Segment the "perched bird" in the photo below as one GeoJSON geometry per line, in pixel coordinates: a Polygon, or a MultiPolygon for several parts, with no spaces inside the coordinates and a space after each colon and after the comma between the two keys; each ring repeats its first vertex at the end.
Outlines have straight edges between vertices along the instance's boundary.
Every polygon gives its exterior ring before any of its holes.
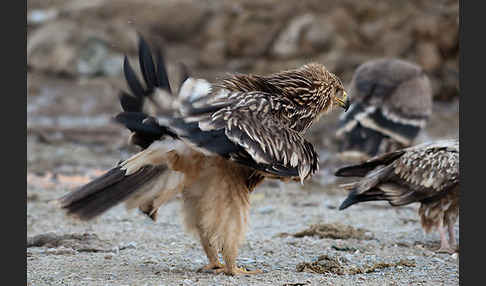
{"type": "Polygon", "coordinates": [[[340,141],[340,155],[346,158],[366,159],[375,155],[411,146],[421,129],[425,127],[432,110],[432,94],[431,85],[427,76],[420,67],[412,63],[397,59],[380,59],[369,61],[359,66],[353,76],[349,89],[350,96],[354,101],[348,113],[341,115],[336,135],[340,141]]]}
{"type": "Polygon", "coordinates": [[[359,202],[386,200],[393,206],[401,206],[417,202],[421,203],[418,211],[423,229],[428,233],[433,228],[437,228],[441,239],[440,252],[455,252],[456,242],[453,227],[459,215],[459,142],[457,138],[426,143],[376,156],[360,164],[342,168],[336,171],[335,175],[342,177],[363,177],[360,181],[342,185],[346,189],[351,191],[338,209],[342,210],[359,202]],[[446,238],[446,227],[449,234],[449,243],[446,238]]]}
{"type": "MultiPolygon", "coordinates": [[[[125,202],[128,208],[138,208],[155,220],[158,208],[178,193],[182,193],[184,224],[200,241],[209,261],[202,269],[233,275],[243,273],[261,273],[236,267],[236,258],[248,224],[249,208],[249,194],[266,178],[303,181],[318,170],[318,156],[311,143],[304,139],[305,132],[325,113],[337,105],[347,110],[350,103],[341,81],[321,64],[311,63],[298,68],[269,75],[233,75],[215,84],[210,84],[203,80],[188,78],[180,89],[175,105],[180,115],[154,117],[141,112],[143,105],[137,102],[147,93],[125,60],[125,75],[133,95],[125,94],[121,101],[124,111],[117,115],[114,119],[132,131],[132,142],[140,146],[143,150],[117,165],[102,176],[58,199],[59,204],[70,215],[85,221],[94,218],[121,202],[125,202]],[[224,265],[218,260],[218,253],[222,254],[224,265]]],[[[144,54],[141,61],[143,75],[147,88],[164,88],[166,75],[163,65],[154,65],[152,59],[144,54]]]]}

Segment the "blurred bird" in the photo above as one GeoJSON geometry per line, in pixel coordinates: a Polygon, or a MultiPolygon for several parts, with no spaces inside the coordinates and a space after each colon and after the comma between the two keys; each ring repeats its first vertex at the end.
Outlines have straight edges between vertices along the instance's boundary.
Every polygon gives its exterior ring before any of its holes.
{"type": "Polygon", "coordinates": [[[340,117],[339,126],[336,135],[340,142],[340,155],[346,159],[366,159],[375,155],[411,146],[418,134],[425,126],[432,111],[432,92],[429,80],[423,70],[417,65],[398,59],[379,59],[366,62],[358,67],[353,76],[349,90],[350,96],[353,100],[353,104],[348,112],[340,117]]]}
{"type": "Polygon", "coordinates": [[[342,187],[351,191],[338,209],[342,210],[359,202],[386,200],[393,206],[401,206],[420,201],[420,207],[418,211],[423,229],[428,233],[433,228],[437,228],[440,234],[441,242],[439,252],[455,252],[456,242],[453,227],[459,215],[459,142],[457,138],[426,143],[376,156],[360,164],[342,168],[336,171],[335,175],[341,177],[363,177],[360,181],[342,185],[342,187]],[[446,227],[449,234],[449,242],[446,238],[446,227]]]}
{"type": "Polygon", "coordinates": [[[133,95],[124,92],[120,98],[123,111],[114,118],[133,132],[131,137],[132,143],[140,146],[143,150],[117,165],[102,176],[57,200],[70,216],[89,221],[121,202],[125,202],[128,208],[138,208],[152,219],[156,220],[158,208],[178,193],[182,193],[184,222],[187,229],[198,237],[210,263],[201,269],[233,275],[243,273],[262,273],[258,270],[250,271],[236,267],[236,257],[247,227],[249,211],[249,194],[266,178],[302,181],[318,171],[318,156],[312,144],[304,139],[305,132],[325,113],[337,105],[347,110],[350,104],[340,80],[321,64],[311,63],[295,69],[264,76],[239,74],[231,76],[213,85],[204,80],[189,78],[183,84],[178,95],[173,97],[173,103],[179,115],[155,117],[142,112],[144,99],[156,89],[170,91],[165,68],[160,57],[154,65],[148,45],[141,38],[139,48],[142,75],[147,85],[144,89],[126,59],[124,65],[125,77],[133,95]],[[219,262],[218,253],[222,254],[224,265],[219,262]]]}

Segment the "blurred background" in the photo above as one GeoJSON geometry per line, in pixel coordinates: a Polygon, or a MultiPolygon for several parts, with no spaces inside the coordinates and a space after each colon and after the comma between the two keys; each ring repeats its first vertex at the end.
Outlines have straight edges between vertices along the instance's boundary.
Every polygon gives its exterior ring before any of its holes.
{"type": "MultiPolygon", "coordinates": [[[[347,86],[356,67],[368,60],[384,57],[396,57],[421,65],[431,80],[434,99],[434,111],[425,131],[420,134],[417,141],[457,136],[459,123],[458,114],[459,92],[459,2],[447,0],[428,1],[320,0],[283,1],[277,0],[215,1],[187,0],[116,0],[28,0],[27,5],[27,87],[28,170],[34,172],[50,171],[65,173],[81,172],[84,167],[108,168],[114,164],[114,158],[132,151],[126,141],[126,131],[110,122],[110,118],[121,110],[117,97],[120,90],[127,89],[122,72],[123,56],[127,55],[134,67],[138,70],[137,33],[143,35],[151,45],[161,47],[165,56],[171,80],[176,87],[184,64],[191,75],[214,81],[230,72],[254,73],[265,74],[296,67],[311,61],[322,63],[341,78],[347,86]]],[[[313,130],[311,141],[322,148],[321,163],[326,164],[327,154],[336,148],[333,138],[338,111],[323,119],[313,130]]]]}

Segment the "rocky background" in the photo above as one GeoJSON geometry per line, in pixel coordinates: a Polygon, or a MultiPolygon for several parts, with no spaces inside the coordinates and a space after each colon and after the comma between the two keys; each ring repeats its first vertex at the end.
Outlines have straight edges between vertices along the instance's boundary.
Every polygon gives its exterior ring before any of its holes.
{"type": "Polygon", "coordinates": [[[310,61],[320,61],[342,78],[343,82],[349,82],[355,67],[367,60],[380,57],[397,57],[415,62],[422,66],[433,82],[434,96],[437,100],[449,100],[458,96],[459,46],[459,2],[447,0],[428,1],[316,0],[283,1],[279,0],[214,1],[204,0],[116,0],[67,1],[63,0],[28,1],[28,32],[27,63],[30,72],[64,76],[74,78],[109,76],[120,77],[123,54],[135,57],[137,33],[141,33],[153,43],[164,48],[169,64],[184,63],[192,73],[212,80],[226,72],[241,72],[268,73],[299,66],[310,61]]]}
{"type": "Polygon", "coordinates": [[[127,144],[127,131],[109,121],[120,109],[117,97],[120,89],[127,89],[122,73],[123,58],[125,54],[137,70],[137,34],[141,34],[154,46],[160,46],[165,56],[172,85],[177,86],[184,64],[191,75],[214,81],[229,72],[257,73],[264,74],[296,67],[311,61],[323,63],[347,85],[356,67],[367,60],[383,57],[396,57],[417,63],[423,67],[432,82],[434,97],[434,114],[416,142],[457,136],[459,131],[459,2],[447,0],[424,1],[328,0],[230,0],[27,0],[27,232],[30,243],[27,250],[27,285],[192,285],[196,284],[295,285],[383,285],[383,280],[392,285],[458,285],[458,257],[432,252],[438,245],[438,234],[423,235],[417,218],[415,205],[391,210],[386,204],[372,203],[339,212],[335,209],[345,196],[338,188],[332,173],[335,167],[333,134],[338,113],[332,113],[313,130],[309,140],[321,148],[321,173],[304,186],[268,183],[252,196],[252,225],[238,261],[251,267],[259,267],[269,272],[258,277],[231,278],[194,273],[206,261],[199,245],[184,234],[176,215],[179,205],[175,201],[159,211],[167,215],[154,225],[136,213],[128,213],[119,206],[95,223],[80,223],[68,220],[49,201],[88,181],[137,150],[127,144]],[[314,236],[298,238],[291,235],[316,224],[337,223],[367,229],[373,240],[323,238],[314,236]],[[331,263],[334,259],[341,263],[342,270],[311,274],[307,270],[313,262],[331,263]],[[381,263],[392,266],[382,268],[372,268],[381,263]],[[49,238],[57,243],[38,243],[49,238]],[[63,244],[63,238],[77,243],[63,244]]]}

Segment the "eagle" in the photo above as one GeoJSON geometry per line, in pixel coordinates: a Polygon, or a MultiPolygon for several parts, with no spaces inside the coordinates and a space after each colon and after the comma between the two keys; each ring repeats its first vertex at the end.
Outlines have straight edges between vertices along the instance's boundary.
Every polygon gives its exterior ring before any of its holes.
{"type": "Polygon", "coordinates": [[[249,218],[249,195],[265,178],[287,181],[292,180],[302,182],[318,171],[318,155],[313,146],[304,137],[309,128],[324,114],[336,106],[348,109],[350,101],[339,78],[328,70],[323,64],[310,63],[297,68],[268,75],[240,74],[229,75],[213,84],[201,79],[187,78],[169,104],[178,110],[164,116],[153,116],[144,112],[144,102],[161,90],[167,93],[171,91],[163,60],[157,55],[155,63],[148,45],[141,39],[139,43],[139,64],[145,84],[145,88],[125,57],[124,72],[130,92],[122,92],[120,100],[123,110],[113,118],[131,131],[130,142],[140,147],[140,152],[117,164],[105,174],[56,200],[69,216],[82,220],[91,220],[123,201],[128,209],[137,208],[156,221],[158,208],[177,194],[182,194],[182,210],[184,225],[199,240],[208,259],[208,264],[200,269],[229,275],[262,273],[237,267],[236,262],[239,246],[243,241],[249,218]],[[222,254],[224,265],[219,261],[218,254],[222,254]]]}
{"type": "Polygon", "coordinates": [[[438,230],[440,234],[441,243],[438,251],[452,253],[456,250],[456,241],[453,227],[459,215],[459,139],[445,139],[432,142],[428,142],[376,156],[360,164],[344,167],[337,170],[335,175],[341,177],[363,177],[358,181],[341,185],[345,189],[350,190],[349,194],[338,209],[343,210],[354,204],[367,201],[378,201],[383,200],[387,201],[393,206],[401,206],[417,202],[421,203],[418,212],[422,227],[427,234],[434,228],[438,230]],[[449,235],[449,242],[446,237],[446,228],[449,235]]]}
{"type": "Polygon", "coordinates": [[[340,155],[344,158],[363,160],[379,154],[411,146],[419,133],[426,125],[432,111],[432,91],[430,82],[424,71],[416,64],[404,60],[383,58],[368,61],[360,65],[355,71],[350,84],[349,93],[354,100],[349,112],[341,114],[336,135],[340,142],[340,155]]]}

